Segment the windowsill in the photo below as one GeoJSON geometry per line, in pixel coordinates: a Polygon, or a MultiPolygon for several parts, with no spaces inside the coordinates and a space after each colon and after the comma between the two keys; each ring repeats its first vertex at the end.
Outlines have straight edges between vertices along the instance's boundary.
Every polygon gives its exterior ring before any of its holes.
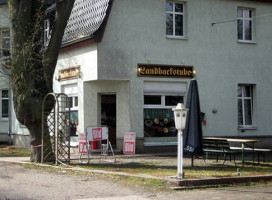
{"type": "Polygon", "coordinates": [[[148,146],[152,147],[157,146],[177,146],[177,142],[144,142],[144,146],[148,146]]]}
{"type": "Polygon", "coordinates": [[[246,44],[256,44],[256,42],[255,41],[243,40],[239,40],[236,42],[246,44]]]}
{"type": "Polygon", "coordinates": [[[257,130],[259,128],[255,127],[238,127],[238,130],[257,130]]]}
{"type": "Polygon", "coordinates": [[[2,118],[1,120],[0,118],[0,122],[8,122],[10,120],[7,118],[2,118]]]}
{"type": "Polygon", "coordinates": [[[184,40],[188,40],[188,37],[182,36],[174,36],[166,35],[166,38],[169,39],[173,39],[184,40]]]}

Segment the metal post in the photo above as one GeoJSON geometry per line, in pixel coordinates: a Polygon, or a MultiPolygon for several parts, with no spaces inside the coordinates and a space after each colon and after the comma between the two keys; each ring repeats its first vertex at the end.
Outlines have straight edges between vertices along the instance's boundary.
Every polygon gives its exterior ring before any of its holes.
{"type": "Polygon", "coordinates": [[[55,109],[54,107],[55,111],[55,136],[54,134],[55,140],[55,163],[57,166],[58,162],[58,144],[59,128],[59,120],[58,116],[59,118],[58,114],[59,115],[57,101],[55,104],[55,109]]]}
{"type": "Polygon", "coordinates": [[[245,146],[243,141],[242,144],[242,166],[244,166],[244,146],[245,146]]]}
{"type": "Polygon", "coordinates": [[[183,133],[184,132],[180,131],[178,133],[178,179],[182,179],[183,177],[183,133]]]}

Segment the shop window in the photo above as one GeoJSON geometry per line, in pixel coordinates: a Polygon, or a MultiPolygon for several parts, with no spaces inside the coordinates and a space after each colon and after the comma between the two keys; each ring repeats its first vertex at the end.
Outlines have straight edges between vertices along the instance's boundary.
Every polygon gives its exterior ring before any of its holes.
{"type": "Polygon", "coordinates": [[[253,41],[254,32],[253,30],[254,24],[253,15],[254,11],[253,9],[239,8],[238,7],[237,14],[237,25],[238,41],[245,42],[249,42],[253,41]]]}
{"type": "Polygon", "coordinates": [[[1,119],[4,119],[9,117],[9,94],[8,90],[0,90],[1,92],[1,119]]]}
{"type": "Polygon", "coordinates": [[[145,137],[173,137],[177,136],[177,131],[175,127],[173,111],[171,110],[179,103],[183,103],[184,98],[183,96],[175,95],[152,95],[146,94],[144,97],[144,133],[145,137]]]}
{"type": "Polygon", "coordinates": [[[254,121],[253,114],[253,100],[254,85],[238,85],[238,124],[239,128],[253,128],[254,121]]]}
{"type": "Polygon", "coordinates": [[[185,13],[186,7],[185,8],[185,3],[180,3],[169,1],[167,1],[165,5],[166,13],[166,33],[167,37],[180,38],[184,38],[186,29],[185,28],[185,17],[186,17],[185,13]]]}

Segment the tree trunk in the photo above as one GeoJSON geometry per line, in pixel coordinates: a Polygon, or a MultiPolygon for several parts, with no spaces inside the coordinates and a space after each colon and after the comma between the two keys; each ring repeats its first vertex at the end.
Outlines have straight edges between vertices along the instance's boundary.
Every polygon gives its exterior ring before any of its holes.
{"type": "MultiPolygon", "coordinates": [[[[31,162],[41,162],[41,156],[42,126],[42,103],[43,99],[47,93],[52,92],[52,87],[53,77],[64,32],[66,26],[75,0],[68,0],[56,1],[56,18],[53,25],[50,42],[48,48],[44,51],[43,40],[43,23],[45,15],[46,17],[44,0],[9,0],[10,13],[12,26],[12,39],[13,45],[11,63],[10,67],[11,71],[11,79],[14,98],[13,97],[14,108],[18,121],[26,126],[30,132],[31,154],[31,162]]],[[[51,145],[49,143],[45,145],[51,145]]]]}
{"type": "Polygon", "coordinates": [[[31,153],[30,161],[33,162],[41,162],[41,152],[42,134],[42,123],[41,121],[37,121],[39,122],[32,123],[26,126],[28,128],[30,135],[31,153]]]}

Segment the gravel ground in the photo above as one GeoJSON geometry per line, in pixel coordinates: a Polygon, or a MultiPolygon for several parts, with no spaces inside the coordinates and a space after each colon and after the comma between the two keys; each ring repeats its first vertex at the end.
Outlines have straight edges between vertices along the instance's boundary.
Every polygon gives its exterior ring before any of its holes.
{"type": "MultiPolygon", "coordinates": [[[[0,158],[0,200],[71,200],[104,200],[108,199],[113,200],[156,200],[177,200],[184,199],[193,200],[222,199],[226,200],[241,199],[253,200],[266,199],[272,199],[272,185],[260,185],[244,187],[232,187],[208,189],[202,190],[176,191],[157,191],[131,185],[126,185],[116,182],[114,178],[110,179],[104,179],[102,175],[91,176],[75,175],[70,175],[64,171],[56,172],[45,172],[44,170],[28,169],[16,164],[11,164],[10,162],[15,161],[28,162],[29,158],[0,158]]],[[[137,155],[132,158],[129,156],[117,156],[117,162],[154,162],[159,163],[162,165],[171,165],[176,166],[176,157],[162,156],[137,156],[137,155]]],[[[184,166],[190,166],[191,159],[184,158],[184,166]]],[[[197,159],[194,165],[201,165],[205,164],[203,160],[197,159]]],[[[91,162],[101,162],[101,158],[92,159],[91,162]]]]}

